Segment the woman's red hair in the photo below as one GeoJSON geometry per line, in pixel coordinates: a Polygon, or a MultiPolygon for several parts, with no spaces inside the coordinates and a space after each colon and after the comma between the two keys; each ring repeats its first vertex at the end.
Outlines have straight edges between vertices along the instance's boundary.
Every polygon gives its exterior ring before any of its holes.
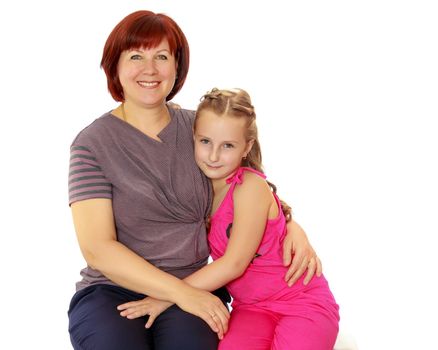
{"type": "Polygon", "coordinates": [[[119,59],[122,52],[126,50],[144,48],[153,48],[159,45],[164,38],[168,41],[171,52],[175,57],[177,65],[177,77],[173,89],[167,97],[166,101],[170,100],[177,94],[184,84],[189,68],[189,47],[185,35],[175,21],[166,15],[143,10],[132,13],[124,18],[111,32],[105,44],[101,62],[101,66],[105,72],[107,79],[108,89],[114,99],[119,102],[124,102],[123,89],[120,82],[117,68],[119,59]]]}

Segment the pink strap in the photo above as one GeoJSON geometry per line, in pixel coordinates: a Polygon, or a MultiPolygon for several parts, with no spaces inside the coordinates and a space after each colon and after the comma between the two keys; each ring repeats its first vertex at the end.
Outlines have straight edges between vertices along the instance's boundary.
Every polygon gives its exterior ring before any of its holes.
{"type": "Polygon", "coordinates": [[[242,184],[243,180],[242,178],[244,171],[249,171],[254,173],[260,176],[264,179],[266,179],[266,177],[263,173],[252,168],[246,167],[240,167],[236,172],[227,179],[226,178],[226,182],[227,184],[232,183],[234,182],[238,184],[242,184]]]}

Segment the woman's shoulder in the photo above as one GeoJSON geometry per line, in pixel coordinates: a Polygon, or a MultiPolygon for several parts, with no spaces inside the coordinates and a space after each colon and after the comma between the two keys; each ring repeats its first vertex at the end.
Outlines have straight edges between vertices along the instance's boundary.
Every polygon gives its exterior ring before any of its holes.
{"type": "Polygon", "coordinates": [[[178,108],[170,107],[171,114],[175,117],[177,117],[180,123],[189,124],[191,128],[191,125],[192,127],[195,117],[195,111],[181,108],[178,108]]]}
{"type": "Polygon", "coordinates": [[[72,145],[84,145],[88,144],[93,141],[99,139],[103,137],[108,133],[109,125],[111,123],[112,119],[117,117],[112,116],[111,112],[107,112],[97,118],[79,132],[73,140],[72,145]]]}

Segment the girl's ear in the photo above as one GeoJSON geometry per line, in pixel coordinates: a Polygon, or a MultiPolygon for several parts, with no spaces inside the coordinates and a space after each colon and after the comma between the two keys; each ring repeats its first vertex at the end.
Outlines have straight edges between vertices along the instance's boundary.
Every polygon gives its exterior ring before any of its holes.
{"type": "Polygon", "coordinates": [[[254,143],[254,139],[252,139],[248,141],[246,146],[244,158],[246,158],[249,153],[250,152],[252,148],[254,143]]]}

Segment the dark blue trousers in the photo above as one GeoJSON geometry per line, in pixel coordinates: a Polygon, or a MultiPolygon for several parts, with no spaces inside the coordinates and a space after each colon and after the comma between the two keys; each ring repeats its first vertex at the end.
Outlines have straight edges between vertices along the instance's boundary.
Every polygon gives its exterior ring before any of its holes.
{"type": "MultiPolygon", "coordinates": [[[[131,320],[121,316],[116,308],[120,304],[131,301],[143,299],[145,296],[117,286],[106,285],[100,284],[91,286],[79,291],[73,296],[68,313],[69,317],[69,329],[71,341],[74,349],[79,350],[193,350],[217,350],[218,337],[203,320],[182,310],[178,306],[174,305],[161,314],[154,322],[153,326],[149,329],[145,328],[147,316],[131,320]]],[[[216,293],[225,303],[229,301],[229,294],[223,289],[216,293]]]]}

